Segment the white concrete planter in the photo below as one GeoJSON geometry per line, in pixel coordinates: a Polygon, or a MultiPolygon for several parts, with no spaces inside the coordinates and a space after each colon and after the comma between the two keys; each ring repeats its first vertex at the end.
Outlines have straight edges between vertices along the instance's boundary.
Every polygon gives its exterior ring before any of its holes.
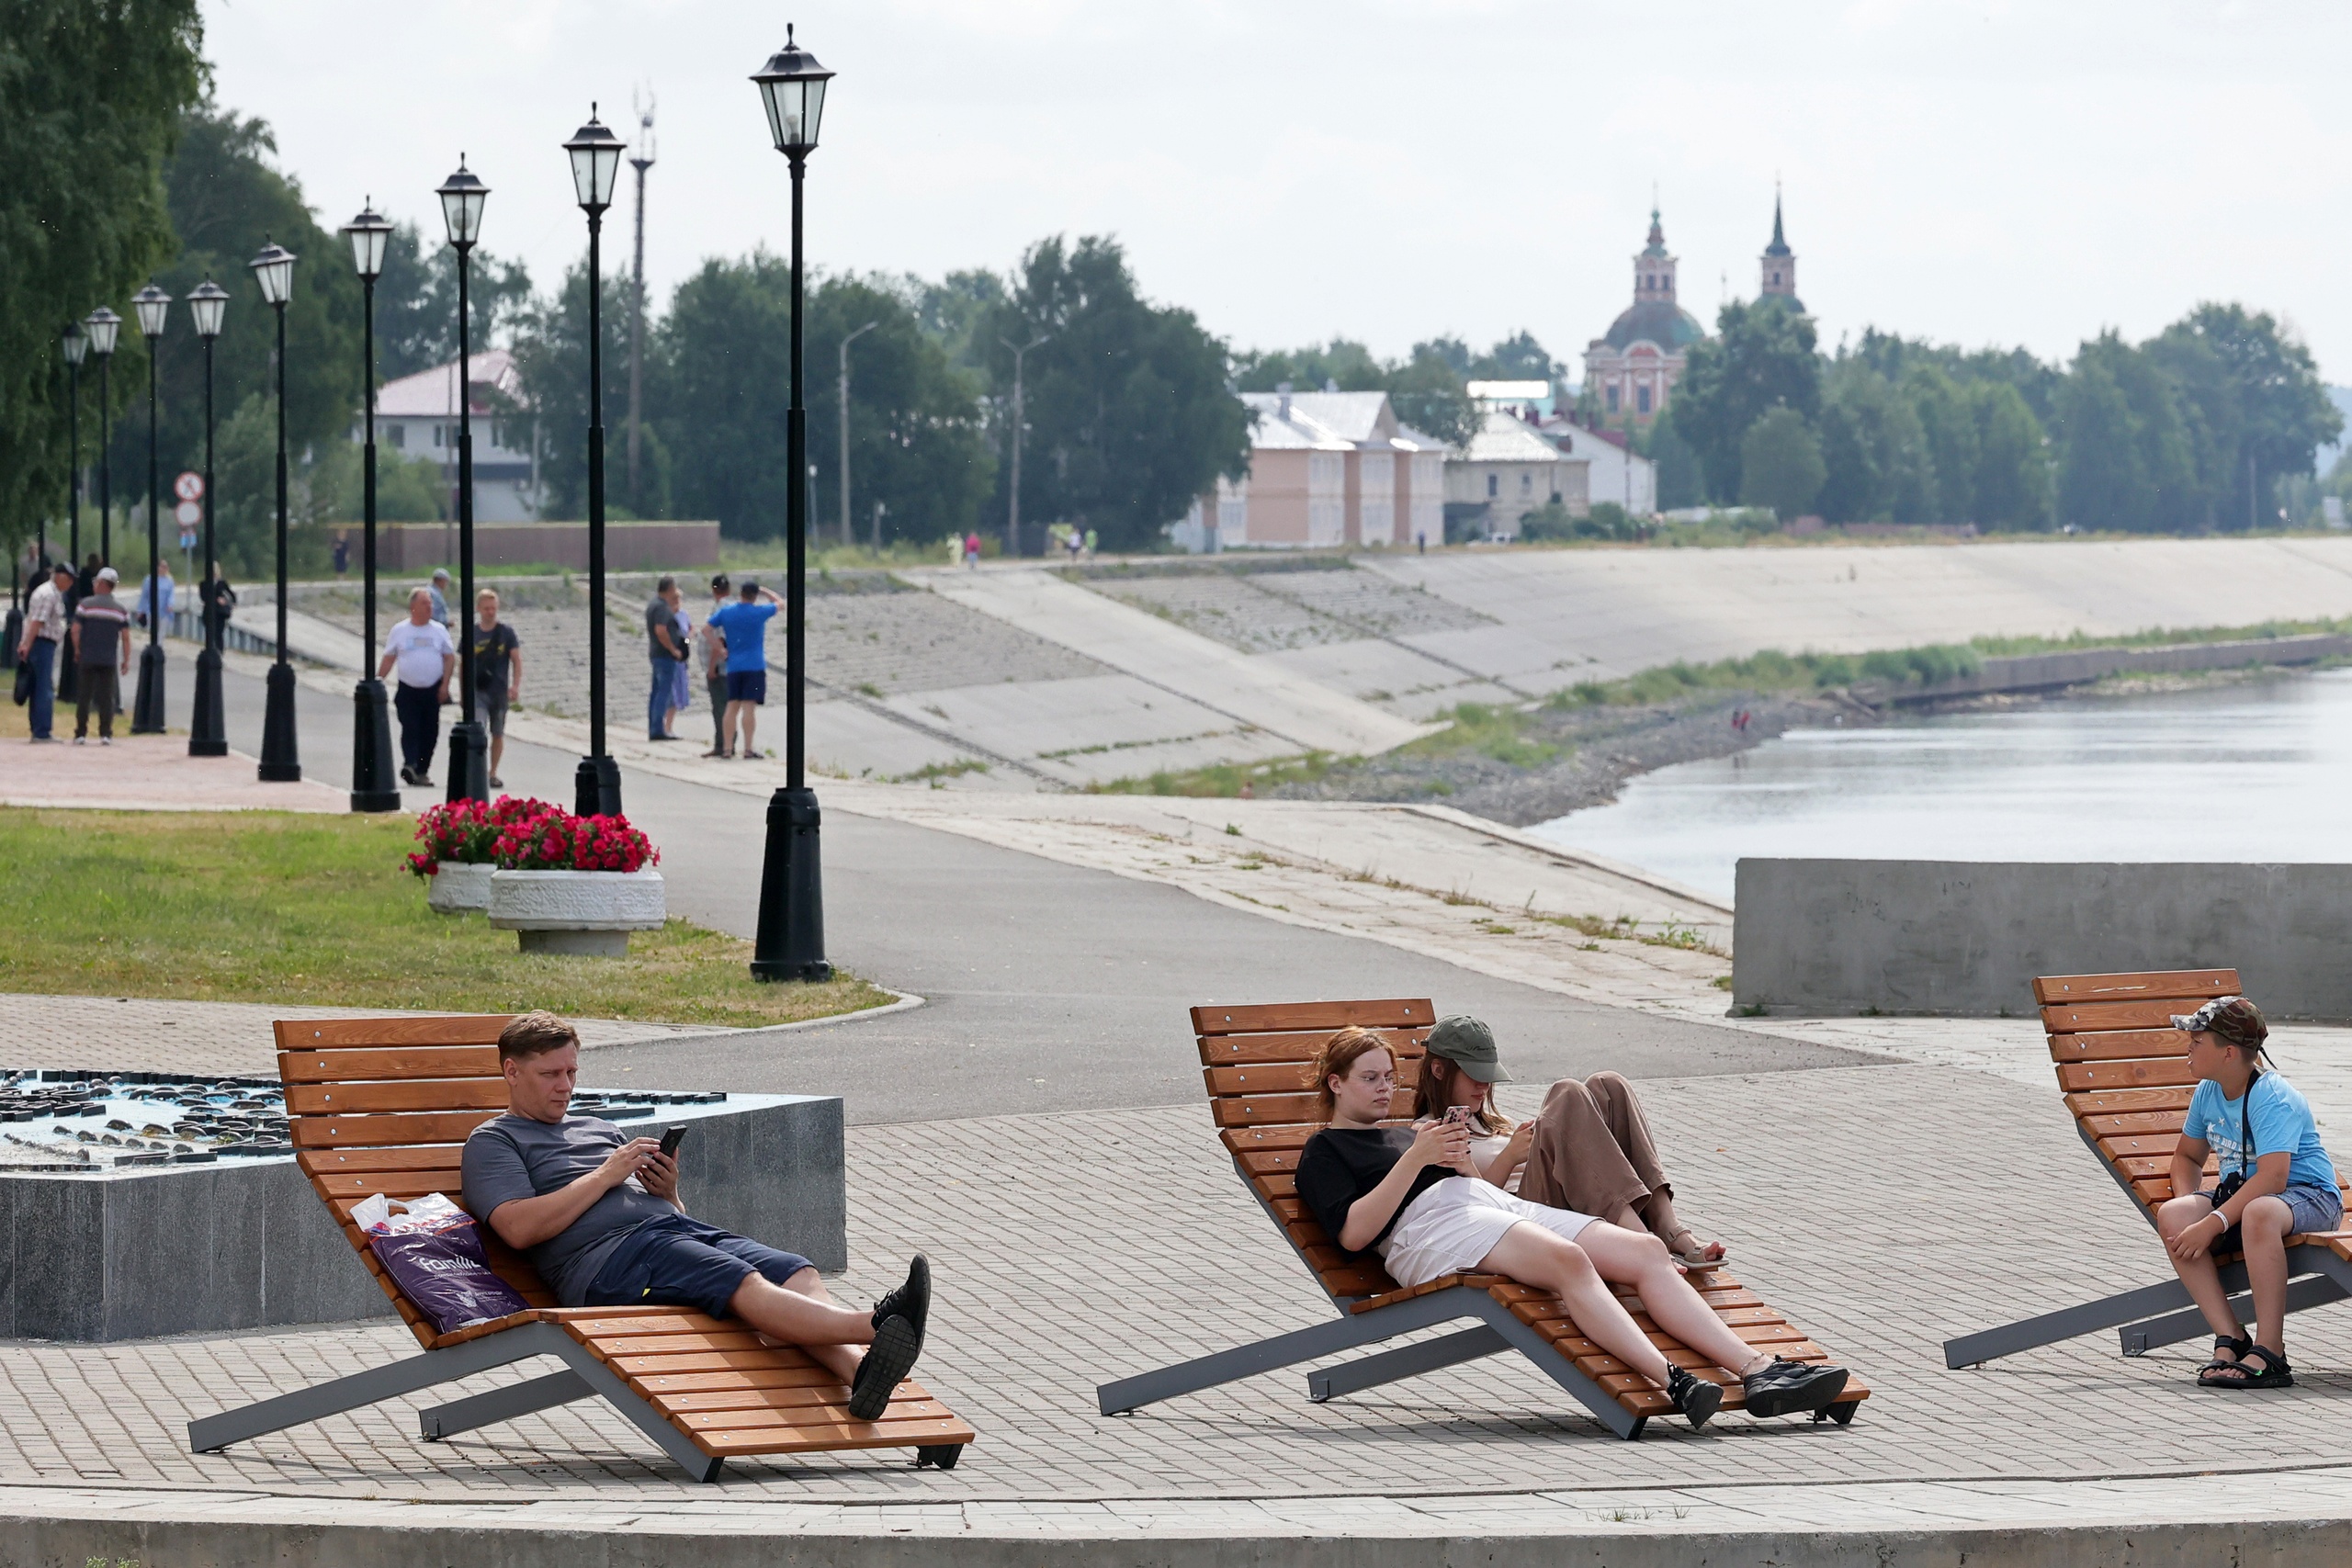
{"type": "Polygon", "coordinates": [[[613,956],[625,955],[628,931],[660,929],[667,914],[664,884],[659,873],[650,867],[636,873],[496,870],[489,880],[488,917],[492,927],[517,931],[521,951],[613,956]]]}
{"type": "Polygon", "coordinates": [[[428,907],[438,912],[448,914],[487,909],[490,906],[492,877],[496,866],[489,863],[474,863],[442,862],[435,874],[426,879],[428,907]]]}

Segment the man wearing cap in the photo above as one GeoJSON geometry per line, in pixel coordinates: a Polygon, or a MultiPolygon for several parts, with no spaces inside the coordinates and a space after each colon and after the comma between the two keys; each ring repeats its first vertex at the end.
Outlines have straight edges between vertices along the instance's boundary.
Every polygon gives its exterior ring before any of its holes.
{"type": "Polygon", "coordinates": [[[2234,1390],[2290,1387],[2294,1380],[2282,1346],[2288,1278],[2285,1237],[2335,1230],[2342,1219],[2343,1204],[2335,1176],[2307,1101],[2278,1072],[2262,1070],[2267,1030],[2260,1010],[2246,998],[2231,996],[2210,1000],[2191,1014],[2172,1016],[2173,1027],[2188,1033],[2188,1064],[2199,1078],[2168,1171],[2175,1197],[2159,1207],[2156,1221],[2174,1267],[2216,1336],[2213,1358],[2197,1374],[2200,1386],[2234,1390]],[[2215,1256],[2242,1251],[2256,1309],[2256,1333],[2245,1339],[2219,1277],[2215,1256]],[[2211,1190],[2202,1186],[2208,1155],[2218,1156],[2220,1178],[2211,1190]]]}
{"type": "Polygon", "coordinates": [[[74,646],[77,678],[75,745],[85,744],[92,705],[98,708],[100,744],[110,746],[112,727],[119,704],[119,678],[128,673],[130,644],[128,613],[113,596],[119,577],[112,567],[103,567],[95,573],[93,592],[80,601],[74,609],[71,637],[74,646]]]}
{"type": "Polygon", "coordinates": [[[1701,1243],[1675,1213],[1672,1192],[1635,1089],[1623,1076],[1605,1070],[1581,1081],[1567,1077],[1553,1084],[1536,1118],[1514,1124],[1491,1103],[1490,1086],[1514,1080],[1501,1064],[1492,1032],[1481,1020],[1459,1014],[1439,1019],[1425,1044],[1430,1056],[1417,1090],[1415,1118],[1445,1116],[1453,1106],[1464,1107],[1473,1133],[1472,1154],[1485,1179],[1533,1202],[1605,1218],[1622,1228],[1648,1231],[1664,1241],[1678,1263],[1690,1269],[1720,1264],[1727,1254],[1722,1242],[1701,1243]]]}

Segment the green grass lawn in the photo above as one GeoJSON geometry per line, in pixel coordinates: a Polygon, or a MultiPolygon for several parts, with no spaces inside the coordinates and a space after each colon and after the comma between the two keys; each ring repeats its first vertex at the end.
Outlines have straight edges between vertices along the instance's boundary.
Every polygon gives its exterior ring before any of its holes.
{"type": "Polygon", "coordinates": [[[411,818],[272,813],[155,813],[0,808],[0,856],[8,869],[8,939],[0,945],[0,989],[17,993],[119,996],[469,1012],[509,1012],[542,1007],[566,1015],[739,1026],[797,1021],[888,1003],[890,994],[851,976],[819,985],[755,983],[747,973],[751,943],[673,918],[662,931],[633,933],[626,959],[520,954],[514,932],[492,930],[483,915],[441,916],[426,908],[424,883],[402,867],[414,828],[411,818]]]}

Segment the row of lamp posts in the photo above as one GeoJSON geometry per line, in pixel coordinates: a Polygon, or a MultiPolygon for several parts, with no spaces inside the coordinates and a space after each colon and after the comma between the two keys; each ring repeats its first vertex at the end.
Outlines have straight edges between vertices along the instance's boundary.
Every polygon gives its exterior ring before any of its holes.
{"type": "MultiPolygon", "coordinates": [[[[819,804],[805,780],[805,576],[808,503],[804,485],[788,482],[786,783],[770,799],[752,975],[763,980],[823,980],[833,973],[823,953],[819,804]]],[[[576,770],[574,811],[582,816],[621,814],[620,773],[605,739],[605,490],[601,366],[601,219],[610,206],[625,144],[594,116],[563,145],[571,160],[577,200],[588,218],[590,750],[576,770]]],[[[487,799],[487,736],[476,715],[469,268],[489,189],[461,159],[459,168],[438,188],[448,242],[458,256],[458,472],[461,719],[449,735],[449,800],[487,799]]],[[[377,676],[377,472],[373,295],[393,227],[369,205],[344,229],[363,288],[366,405],[363,479],[365,610],[362,678],[356,687],[351,808],[357,812],[398,810],[385,689],[377,676]]],[[[830,73],[791,39],[755,74],[774,141],[790,164],[792,245],[787,475],[801,475],[807,463],[803,360],[803,180],[807,157],[815,148],[830,73]]],[[[259,777],[267,782],[300,779],[293,671],[288,661],[288,503],[286,316],[297,256],[272,242],[248,265],[276,318],[276,656],[268,674],[259,777]]],[[[218,572],[214,532],[212,351],[230,297],[208,277],[187,300],[205,349],[204,626],[189,750],[197,757],[226,754],[220,677],[221,608],[210,597],[218,572]]],[[[69,500],[72,556],[80,558],[78,371],[87,351],[99,356],[102,454],[111,434],[106,378],[121,320],[103,307],[64,333],[73,476],[69,500]]],[[[151,348],[148,536],[152,584],[159,544],[155,343],[164,333],[172,299],[152,282],[132,301],[151,348]]],[[[152,613],[133,710],[133,732],[164,730],[164,671],[159,614],[152,613]]],[[[102,554],[110,559],[110,479],[103,460],[98,473],[102,554]]]]}

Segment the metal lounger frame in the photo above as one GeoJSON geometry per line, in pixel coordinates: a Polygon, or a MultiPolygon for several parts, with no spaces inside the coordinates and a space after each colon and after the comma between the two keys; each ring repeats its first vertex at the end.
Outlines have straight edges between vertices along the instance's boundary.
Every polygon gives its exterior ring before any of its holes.
{"type": "Polygon", "coordinates": [[[697,1482],[716,1481],[725,1460],[706,1454],[558,1323],[526,1324],[193,1421],[188,1426],[189,1448],[198,1453],[218,1452],[235,1443],[543,1356],[560,1358],[566,1370],[425,1410],[420,1416],[421,1436],[430,1441],[586,1398],[600,1397],[654,1441],[697,1482]]]}

